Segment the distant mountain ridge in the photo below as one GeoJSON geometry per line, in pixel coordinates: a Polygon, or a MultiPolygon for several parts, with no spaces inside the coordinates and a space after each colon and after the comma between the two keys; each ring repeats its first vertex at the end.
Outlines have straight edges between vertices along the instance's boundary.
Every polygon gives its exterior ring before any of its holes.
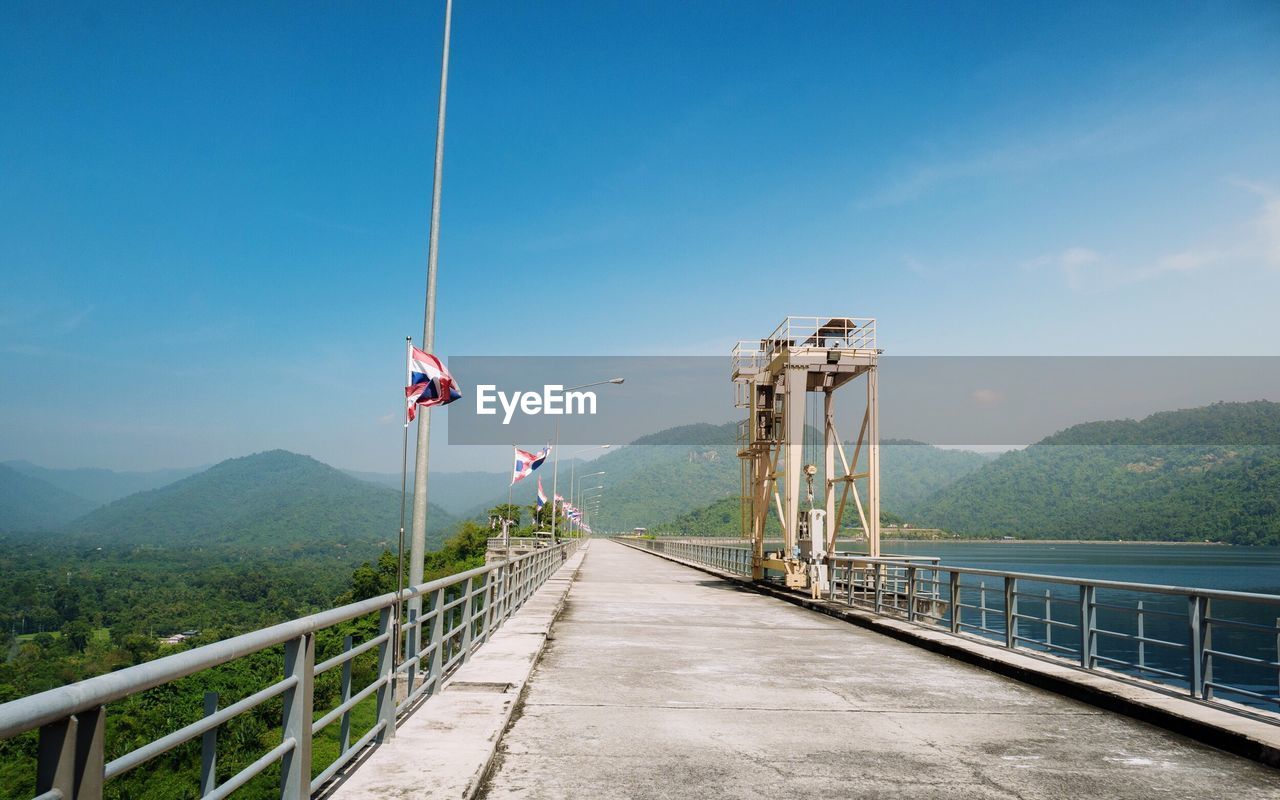
{"type": "Polygon", "coordinates": [[[100,468],[82,468],[60,469],[43,467],[24,460],[5,461],[3,465],[29,476],[41,480],[99,506],[138,492],[158,488],[207,469],[208,465],[198,467],[165,469],[145,471],[122,471],[100,468]]]}
{"type": "MultiPolygon", "coordinates": [[[[467,516],[479,505],[493,498],[506,487],[510,479],[510,472],[463,471],[459,472],[433,472],[429,476],[428,499],[454,516],[467,516]]],[[[358,479],[390,488],[397,492],[401,490],[401,475],[397,473],[384,473],[343,470],[349,475],[358,479]]],[[[411,473],[408,477],[408,492],[413,492],[413,477],[411,473]]]]}
{"type": "MultiPolygon", "coordinates": [[[[131,495],[94,511],[70,524],[67,531],[124,544],[174,546],[186,543],[298,548],[342,546],[369,549],[389,545],[394,548],[399,529],[400,493],[359,480],[310,457],[279,449],[225,461],[164,487],[131,495]]],[[[428,541],[437,546],[456,520],[434,504],[428,512],[428,541]]]]}
{"type": "Polygon", "coordinates": [[[25,474],[6,465],[0,465],[0,532],[34,533],[53,530],[88,512],[95,506],[93,502],[39,479],[25,474]]]}

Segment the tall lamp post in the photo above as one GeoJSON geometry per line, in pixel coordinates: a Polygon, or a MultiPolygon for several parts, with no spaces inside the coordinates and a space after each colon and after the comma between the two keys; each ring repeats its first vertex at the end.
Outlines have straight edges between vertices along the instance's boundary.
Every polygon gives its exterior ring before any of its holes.
{"type": "MultiPolygon", "coordinates": [[[[585,522],[590,526],[590,520],[594,518],[594,514],[599,510],[603,492],[593,495],[586,495],[583,500],[583,507],[582,509],[585,522]]],[[[589,492],[595,489],[599,489],[603,490],[603,486],[585,490],[589,492]]]]}
{"type": "MultiPolygon", "coordinates": [[[[553,461],[553,492],[552,503],[551,540],[554,544],[556,538],[556,523],[558,515],[555,498],[558,488],[559,429],[561,424],[557,418],[554,451],[555,455],[553,461]]],[[[568,388],[563,391],[567,392],[608,384],[619,385],[625,383],[625,378],[616,377],[610,379],[593,382],[568,388]]],[[[608,448],[607,444],[599,447],[608,448]]],[[[597,449],[593,447],[585,450],[597,449]]]]}
{"type": "MultiPolygon", "coordinates": [[[[598,471],[600,472],[590,473],[583,476],[578,476],[577,480],[571,488],[574,489],[572,502],[576,505],[580,505],[582,500],[582,482],[592,477],[605,475],[606,471],[598,471]]],[[[593,487],[596,488],[603,488],[601,487],[593,487]]]]}
{"type": "Polygon", "coordinates": [[[578,502],[580,507],[585,513],[587,503],[595,497],[599,495],[590,495],[589,492],[605,488],[602,486],[595,486],[583,490],[579,495],[578,502]]]}

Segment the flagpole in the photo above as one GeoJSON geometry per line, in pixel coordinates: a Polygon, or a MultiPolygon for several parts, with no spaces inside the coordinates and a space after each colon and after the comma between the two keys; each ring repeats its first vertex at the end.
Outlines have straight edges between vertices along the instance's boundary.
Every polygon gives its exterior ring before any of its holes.
{"type": "MultiPolygon", "coordinates": [[[[407,486],[407,449],[409,422],[406,407],[402,438],[402,489],[399,536],[397,555],[397,599],[393,624],[395,632],[394,645],[392,649],[392,658],[393,664],[392,675],[396,675],[402,643],[401,638],[401,599],[404,588],[404,554],[407,486]]],[[[406,385],[412,385],[412,374],[410,365],[412,361],[412,337],[406,337],[406,362],[407,374],[406,385]]]]}
{"type": "Polygon", "coordinates": [[[558,466],[560,421],[558,417],[556,423],[555,448],[555,455],[553,461],[553,492],[551,500],[552,509],[550,530],[551,534],[551,543],[555,545],[556,539],[557,496],[558,488],[558,466]]]}
{"type": "MultiPolygon", "coordinates": [[[[439,232],[442,176],[452,5],[452,0],[446,0],[442,54],[429,241],[423,339],[423,350],[429,353],[434,352],[439,232]]],[[[427,503],[427,489],[430,423],[431,414],[423,414],[419,417],[415,453],[415,472],[410,549],[409,582],[411,586],[422,582],[425,556],[427,503]]],[[[421,616],[422,601],[420,595],[409,599],[409,612],[417,617],[421,616]]],[[[415,655],[419,636],[415,633],[411,637],[415,655]]]]}

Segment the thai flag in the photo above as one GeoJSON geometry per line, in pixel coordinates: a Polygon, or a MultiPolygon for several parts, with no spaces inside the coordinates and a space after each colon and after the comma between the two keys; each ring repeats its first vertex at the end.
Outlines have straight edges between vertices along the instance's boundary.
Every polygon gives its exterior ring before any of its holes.
{"type": "Polygon", "coordinates": [[[532,453],[514,447],[514,463],[512,485],[528,476],[544,462],[551,449],[550,444],[536,453],[532,453]]]}
{"type": "Polygon", "coordinates": [[[405,388],[408,421],[415,420],[417,406],[428,407],[447,404],[459,399],[461,395],[452,376],[437,357],[410,345],[408,363],[409,385],[405,388]]]}
{"type": "Polygon", "coordinates": [[[537,488],[536,509],[540,512],[547,502],[547,498],[543,490],[540,475],[537,482],[537,488]]]}

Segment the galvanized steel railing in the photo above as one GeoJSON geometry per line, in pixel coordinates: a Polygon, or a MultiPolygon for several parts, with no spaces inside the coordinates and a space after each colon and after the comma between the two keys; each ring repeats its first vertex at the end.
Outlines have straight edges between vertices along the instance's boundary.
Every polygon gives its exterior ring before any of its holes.
{"type": "MultiPolygon", "coordinates": [[[[942,565],[930,560],[839,555],[831,561],[831,577],[824,599],[990,643],[1114,677],[1132,679],[1238,712],[1250,707],[1275,712],[1280,705],[1280,595],[1276,595],[1065,577],[942,565]]],[[[745,547],[691,542],[628,540],[624,543],[742,576],[750,576],[750,553],[745,547]]],[[[1279,723],[1272,713],[1258,718],[1279,723]]]]}
{"type": "Polygon", "coordinates": [[[394,737],[398,715],[441,688],[441,683],[474,653],[580,545],[575,539],[510,560],[495,563],[407,589],[398,597],[390,593],[256,631],[0,705],[0,740],[39,728],[35,800],[101,799],[105,783],[188,741],[201,738],[202,758],[198,797],[224,798],[279,761],[282,798],[306,799],[370,743],[394,737]],[[282,679],[219,710],[216,694],[205,695],[205,717],[109,761],[104,761],[106,716],[109,703],[284,644],[282,679]],[[229,721],[276,697],[284,698],[281,743],[220,784],[216,782],[217,731],[229,721]],[[357,644],[347,635],[342,652],[320,663],[315,662],[316,633],[376,612],[379,616],[377,634],[357,644]],[[337,721],[341,725],[339,756],[313,779],[312,737],[337,721]],[[312,696],[316,677],[333,669],[341,669],[341,702],[316,717],[312,696]],[[376,723],[355,743],[349,742],[352,709],[376,695],[376,723]],[[376,678],[361,688],[352,687],[352,664],[359,655],[377,650],[376,678]],[[424,611],[397,624],[397,609],[412,597],[424,597],[424,611]]]}

